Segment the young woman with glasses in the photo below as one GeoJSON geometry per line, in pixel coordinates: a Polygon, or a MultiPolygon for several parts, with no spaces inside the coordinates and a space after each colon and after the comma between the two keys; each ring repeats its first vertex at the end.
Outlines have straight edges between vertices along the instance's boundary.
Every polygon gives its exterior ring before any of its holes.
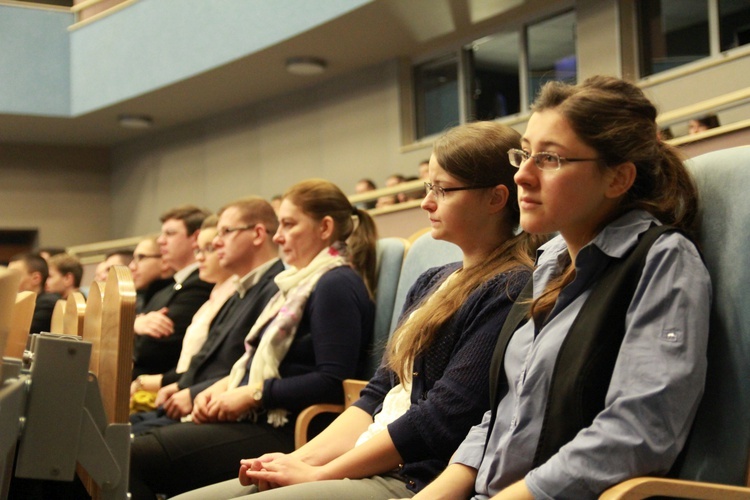
{"type": "Polygon", "coordinates": [[[328,499],[335,498],[365,498],[384,499],[416,493],[439,474],[471,425],[477,422],[489,406],[487,375],[492,347],[512,303],[529,278],[535,244],[524,232],[516,236],[519,215],[513,175],[516,170],[509,164],[507,150],[519,146],[519,134],[508,127],[492,122],[478,122],[454,128],[436,141],[429,165],[429,181],[422,208],[427,212],[433,238],[454,242],[463,252],[463,261],[432,269],[420,276],[409,292],[399,325],[387,347],[383,363],[362,393],[360,399],[314,439],[293,453],[260,455],[241,461],[240,478],[186,494],[179,498],[231,498],[251,493],[260,498],[328,499]]]}
{"type": "Polygon", "coordinates": [[[609,486],[634,476],[666,474],[686,441],[704,386],[711,291],[710,278],[694,243],[688,237],[696,224],[697,194],[693,181],[676,152],[657,138],[656,109],[637,86],[615,78],[593,77],[576,86],[556,82],[547,84],[537,99],[520,148],[510,149],[509,158],[517,169],[522,228],[532,233],[560,232],[558,236],[540,248],[529,300],[519,301],[499,338],[490,375],[494,404],[462,443],[445,472],[416,498],[522,499],[527,498],[595,498],[609,486]]]}

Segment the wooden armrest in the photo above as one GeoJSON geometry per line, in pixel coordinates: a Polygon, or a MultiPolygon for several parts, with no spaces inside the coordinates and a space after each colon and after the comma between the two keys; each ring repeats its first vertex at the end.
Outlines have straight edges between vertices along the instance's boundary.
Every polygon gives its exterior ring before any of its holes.
{"type": "Polygon", "coordinates": [[[298,415],[295,426],[295,449],[299,448],[307,442],[307,438],[308,428],[313,418],[322,413],[342,413],[345,409],[344,405],[322,404],[316,404],[306,408],[298,415]]]}
{"type": "Polygon", "coordinates": [[[306,408],[298,415],[295,426],[295,449],[297,449],[307,442],[308,428],[313,418],[323,413],[341,413],[359,398],[360,391],[367,385],[368,381],[353,379],[346,379],[342,382],[344,394],[344,405],[322,404],[317,404],[306,408]]]}
{"type": "Polygon", "coordinates": [[[652,477],[640,477],[625,481],[608,489],[600,496],[600,500],[631,500],[647,498],[653,496],[666,496],[684,498],[714,500],[737,500],[750,498],[750,488],[733,486],[715,483],[707,483],[652,477]]]}
{"type": "Polygon", "coordinates": [[[361,390],[367,385],[368,381],[355,379],[346,379],[343,381],[344,399],[345,397],[344,404],[346,409],[359,399],[361,390]]]}

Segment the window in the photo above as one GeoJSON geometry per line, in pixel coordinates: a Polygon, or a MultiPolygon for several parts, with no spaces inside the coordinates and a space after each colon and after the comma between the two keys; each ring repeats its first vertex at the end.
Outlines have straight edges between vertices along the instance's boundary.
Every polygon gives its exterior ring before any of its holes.
{"type": "Polygon", "coordinates": [[[750,3],[746,0],[638,0],[638,21],[640,36],[640,65],[642,78],[667,70],[743,45],[750,43],[750,3]],[[718,20],[709,14],[713,11],[718,12],[718,20]],[[717,44],[712,46],[712,40],[718,40],[717,44]]]}
{"type": "Polygon", "coordinates": [[[725,51],[743,45],[750,44],[750,3],[746,0],[719,0],[719,18],[720,50],[725,51]]]}
{"type": "Polygon", "coordinates": [[[575,84],[577,80],[577,70],[575,40],[575,14],[571,12],[527,27],[528,81],[528,103],[531,104],[539,90],[546,82],[555,80],[575,84]]]}
{"type": "Polygon", "coordinates": [[[416,140],[439,133],[452,126],[474,120],[491,120],[527,111],[539,88],[549,80],[559,80],[576,83],[575,12],[567,13],[530,25],[522,30],[494,34],[474,41],[450,54],[415,66],[413,71],[416,109],[416,140]]]}
{"type": "Polygon", "coordinates": [[[471,89],[468,101],[470,106],[468,111],[470,119],[477,120],[490,120],[520,112],[521,108],[519,58],[520,49],[519,32],[489,36],[476,41],[466,48],[465,52],[468,58],[469,80],[466,87],[471,89]]]}
{"type": "Polygon", "coordinates": [[[415,68],[415,88],[418,89],[416,97],[417,115],[417,134],[418,138],[442,132],[446,128],[459,124],[458,77],[458,59],[456,55],[451,55],[428,62],[415,68]]]}

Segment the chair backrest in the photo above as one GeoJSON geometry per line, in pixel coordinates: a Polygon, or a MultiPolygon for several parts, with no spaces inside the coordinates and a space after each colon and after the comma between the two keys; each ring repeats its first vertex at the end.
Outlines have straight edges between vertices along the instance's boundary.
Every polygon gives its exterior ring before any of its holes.
{"type": "Polygon", "coordinates": [[[99,348],[99,364],[98,377],[104,408],[110,423],[127,423],[129,414],[129,399],[132,368],[136,292],[129,269],[125,266],[116,265],[110,268],[103,299],[101,322],[101,338],[99,348]]]}
{"type": "Polygon", "coordinates": [[[462,260],[463,255],[459,247],[454,244],[439,240],[435,240],[429,233],[423,230],[416,234],[421,234],[413,240],[404,259],[394,304],[390,328],[391,333],[395,330],[404,305],[407,293],[418,277],[424,272],[430,268],[462,260]]]}
{"type": "Polygon", "coordinates": [[[680,478],[737,485],[745,485],[750,447],[750,318],[750,308],[747,303],[750,292],[750,233],[746,228],[750,212],[750,198],[746,192],[750,183],[750,147],[739,147],[707,153],[686,162],[695,177],[701,199],[701,227],[699,239],[704,258],[712,279],[713,302],[708,351],[708,372],[705,391],[678,474],[680,478]]]}
{"type": "Polygon", "coordinates": [[[58,299],[56,302],[52,313],[50,325],[50,333],[63,334],[64,326],[65,309],[67,304],[67,301],[63,299],[58,299]]]}
{"type": "Polygon", "coordinates": [[[402,264],[409,245],[408,241],[401,238],[390,237],[379,239],[377,243],[377,283],[374,331],[371,345],[372,345],[363,376],[368,379],[374,374],[380,363],[385,345],[388,339],[402,264]]]}
{"type": "Polygon", "coordinates": [[[84,340],[92,343],[91,358],[90,357],[89,371],[98,376],[99,372],[100,347],[102,327],[102,306],[103,292],[102,283],[94,282],[90,285],[84,318],[83,332],[82,336],[84,340]]]}
{"type": "Polygon", "coordinates": [[[21,277],[20,273],[0,266],[0,360],[5,352],[9,334],[13,311],[15,304],[19,285],[21,277]]]}
{"type": "Polygon", "coordinates": [[[70,335],[83,336],[84,317],[86,306],[86,300],[81,292],[72,292],[67,296],[65,309],[63,317],[63,334],[70,335]]]}
{"type": "Polygon", "coordinates": [[[37,293],[30,291],[17,292],[15,303],[11,317],[11,321],[4,355],[13,358],[22,359],[27,344],[36,303],[37,293]]]}

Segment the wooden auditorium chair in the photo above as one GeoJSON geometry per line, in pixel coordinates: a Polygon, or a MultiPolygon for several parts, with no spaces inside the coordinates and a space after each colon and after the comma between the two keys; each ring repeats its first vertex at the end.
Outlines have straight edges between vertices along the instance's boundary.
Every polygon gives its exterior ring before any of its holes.
{"type": "Polygon", "coordinates": [[[17,293],[14,307],[13,308],[7,340],[5,344],[5,356],[22,359],[26,348],[35,307],[37,294],[31,291],[23,291],[17,293]]]}

